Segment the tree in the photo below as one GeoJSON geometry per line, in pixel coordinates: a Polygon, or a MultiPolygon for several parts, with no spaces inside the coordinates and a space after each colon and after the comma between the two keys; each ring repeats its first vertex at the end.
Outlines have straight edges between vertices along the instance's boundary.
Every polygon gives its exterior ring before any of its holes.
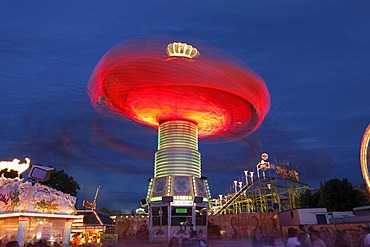
{"type": "Polygon", "coordinates": [[[313,208],[317,207],[319,200],[319,194],[317,190],[306,190],[301,194],[300,195],[299,200],[301,208],[313,208]]]}
{"type": "Polygon", "coordinates": [[[366,197],[358,190],[356,190],[346,177],[342,180],[335,178],[320,184],[320,189],[316,191],[307,190],[300,195],[300,205],[302,208],[325,207],[329,212],[334,211],[346,211],[351,210],[355,207],[367,205],[368,201],[366,197]]]}
{"type": "Polygon", "coordinates": [[[115,209],[111,210],[107,209],[109,208],[103,207],[99,209],[99,211],[106,214],[110,216],[121,215],[122,213],[122,211],[120,210],[115,209]]]}
{"type": "Polygon", "coordinates": [[[55,169],[52,174],[49,180],[41,183],[47,186],[51,187],[55,189],[72,195],[75,196],[77,195],[77,191],[80,189],[80,185],[75,181],[73,177],[66,174],[64,170],[57,170],[55,169]]]}
{"type": "Polygon", "coordinates": [[[351,210],[355,207],[367,205],[367,198],[358,190],[356,190],[347,178],[340,180],[337,178],[326,181],[327,182],[321,183],[320,187],[319,196],[319,201],[318,206],[325,207],[329,211],[344,211],[351,210]]]}

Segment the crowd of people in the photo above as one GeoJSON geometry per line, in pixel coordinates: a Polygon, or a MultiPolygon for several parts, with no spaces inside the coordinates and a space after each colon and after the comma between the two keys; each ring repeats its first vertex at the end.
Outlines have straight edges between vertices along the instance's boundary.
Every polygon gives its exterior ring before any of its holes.
{"type": "MultiPolygon", "coordinates": [[[[274,236],[264,236],[263,229],[259,226],[255,227],[251,241],[251,246],[254,247],[370,247],[370,227],[363,227],[363,232],[360,234],[356,234],[357,238],[354,238],[350,230],[346,229],[342,230],[330,231],[327,227],[323,226],[316,229],[312,226],[307,227],[304,225],[300,225],[298,229],[291,227],[287,228],[287,238],[284,244],[274,236]]],[[[196,238],[197,231],[190,231],[190,236],[181,240],[181,243],[176,237],[172,237],[167,247],[204,247],[207,245],[201,240],[196,238]]],[[[33,244],[27,244],[26,247],[48,247],[47,242],[39,241],[33,244]]],[[[20,247],[18,241],[13,240],[6,243],[5,247],[20,247]]]]}
{"type": "MultiPolygon", "coordinates": [[[[263,233],[263,229],[259,226],[255,227],[251,241],[251,246],[254,247],[370,247],[370,227],[364,227],[361,234],[356,234],[356,238],[353,237],[354,234],[347,229],[334,231],[330,231],[327,227],[322,226],[317,229],[311,226],[306,229],[306,225],[300,225],[298,229],[291,227],[288,228],[287,233],[287,237],[285,241],[282,241],[275,236],[267,236],[263,233]]],[[[190,233],[190,238],[182,239],[181,243],[176,237],[171,238],[168,247],[191,247],[195,246],[203,247],[207,245],[204,242],[197,240],[195,234],[190,233]]]]}
{"type": "Polygon", "coordinates": [[[300,225],[299,230],[292,228],[288,228],[288,237],[286,247],[358,247],[370,247],[370,227],[364,227],[362,234],[355,234],[359,237],[353,238],[354,234],[351,233],[348,229],[332,231],[332,232],[326,227],[320,227],[318,230],[311,226],[306,229],[305,225],[300,225]]]}
{"type": "Polygon", "coordinates": [[[253,247],[268,247],[272,246],[299,247],[370,247],[370,227],[364,227],[361,234],[356,234],[357,238],[352,237],[355,236],[347,229],[341,230],[331,231],[326,227],[320,227],[317,229],[311,226],[306,229],[306,225],[300,225],[298,229],[291,227],[288,228],[287,233],[287,238],[285,242],[279,242],[271,240],[263,234],[262,229],[258,226],[255,228],[253,237],[251,242],[253,247]]]}

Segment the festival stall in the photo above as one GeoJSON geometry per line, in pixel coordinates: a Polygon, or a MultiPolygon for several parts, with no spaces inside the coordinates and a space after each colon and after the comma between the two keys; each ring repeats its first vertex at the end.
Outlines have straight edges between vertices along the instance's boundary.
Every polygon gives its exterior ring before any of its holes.
{"type": "MultiPolygon", "coordinates": [[[[41,240],[48,242],[49,245],[58,245],[69,246],[71,228],[73,220],[82,217],[75,215],[76,211],[74,206],[76,201],[75,197],[38,183],[33,184],[20,178],[6,178],[2,175],[0,178],[0,233],[1,245],[3,246],[8,242],[12,240],[17,240],[21,246],[41,240]]],[[[7,161],[0,161],[0,168],[11,163],[7,161]]],[[[12,162],[21,165],[17,159],[12,162]]],[[[16,167],[10,169],[16,171],[16,167]]]]}
{"type": "Polygon", "coordinates": [[[97,212],[93,209],[89,210],[77,210],[77,215],[82,216],[82,218],[75,220],[72,225],[71,236],[71,241],[72,245],[85,244],[95,244],[104,242],[108,236],[114,238],[113,241],[117,241],[117,236],[114,234],[106,234],[109,233],[114,233],[114,228],[115,224],[113,220],[107,215],[103,213],[97,212]]]}

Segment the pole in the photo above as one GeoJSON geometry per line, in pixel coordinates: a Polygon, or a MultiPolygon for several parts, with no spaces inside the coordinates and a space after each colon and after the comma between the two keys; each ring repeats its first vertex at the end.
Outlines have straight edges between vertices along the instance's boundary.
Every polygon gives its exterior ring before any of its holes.
{"type": "Polygon", "coordinates": [[[98,188],[97,188],[93,203],[93,210],[97,209],[96,208],[96,202],[100,187],[99,185],[98,188]]]}

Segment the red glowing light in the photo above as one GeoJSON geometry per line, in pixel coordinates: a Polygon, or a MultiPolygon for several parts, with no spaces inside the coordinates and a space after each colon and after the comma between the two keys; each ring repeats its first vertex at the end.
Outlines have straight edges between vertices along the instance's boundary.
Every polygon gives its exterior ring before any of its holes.
{"type": "Polygon", "coordinates": [[[119,114],[150,126],[157,127],[162,121],[178,119],[191,121],[197,124],[200,137],[235,138],[241,138],[257,129],[262,122],[270,106],[270,98],[266,87],[262,79],[249,70],[235,63],[230,63],[225,59],[215,59],[200,50],[201,56],[193,59],[177,57],[168,57],[165,51],[167,44],[140,42],[122,44],[107,52],[96,67],[88,85],[88,91],[94,107],[119,114]]]}

